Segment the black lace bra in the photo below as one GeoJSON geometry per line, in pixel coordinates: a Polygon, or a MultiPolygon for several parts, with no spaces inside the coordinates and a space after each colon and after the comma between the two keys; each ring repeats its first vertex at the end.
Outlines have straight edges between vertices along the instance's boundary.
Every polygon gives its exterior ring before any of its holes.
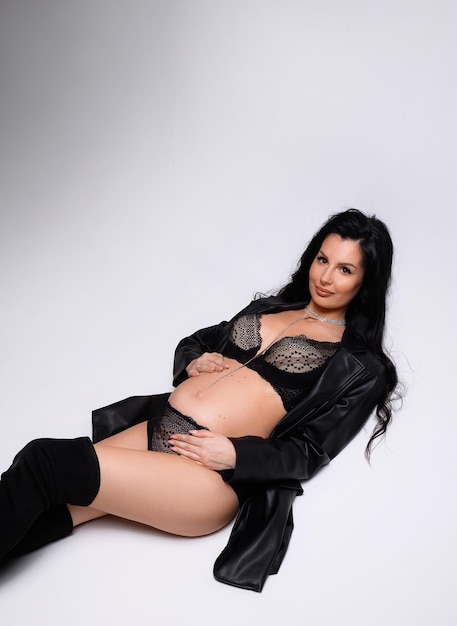
{"type": "Polygon", "coordinates": [[[287,336],[276,341],[263,352],[256,357],[262,343],[260,315],[255,314],[241,316],[234,323],[230,333],[227,346],[224,355],[246,365],[249,369],[257,372],[261,377],[268,381],[280,397],[286,410],[290,410],[312,387],[319,378],[329,359],[336,351],[340,344],[332,342],[322,342],[307,338],[305,335],[287,336]]]}

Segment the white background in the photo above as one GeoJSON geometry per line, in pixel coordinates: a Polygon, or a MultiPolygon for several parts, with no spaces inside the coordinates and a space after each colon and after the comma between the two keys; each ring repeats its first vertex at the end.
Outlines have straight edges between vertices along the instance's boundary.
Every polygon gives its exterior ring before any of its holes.
{"type": "Polygon", "coordinates": [[[316,1],[300,0],[91,0],[0,0],[0,454],[2,469],[7,467],[16,451],[33,437],[90,435],[90,410],[127,396],[170,390],[173,349],[181,336],[232,315],[258,291],[274,290],[286,282],[308,240],[329,214],[353,206],[382,218],[389,225],[397,250],[386,340],[408,392],[386,441],[375,451],[371,469],[362,457],[369,430],[360,434],[340,457],[308,484],[295,506],[296,529],[281,572],[268,580],[261,595],[215,583],[211,565],[227,540],[230,528],[198,540],[179,539],[116,520],[100,520],[79,529],[68,539],[25,558],[0,573],[1,621],[5,624],[210,624],[283,623],[315,626],[454,625],[457,621],[455,599],[456,525],[455,455],[456,243],[456,5],[452,0],[316,1]]]}

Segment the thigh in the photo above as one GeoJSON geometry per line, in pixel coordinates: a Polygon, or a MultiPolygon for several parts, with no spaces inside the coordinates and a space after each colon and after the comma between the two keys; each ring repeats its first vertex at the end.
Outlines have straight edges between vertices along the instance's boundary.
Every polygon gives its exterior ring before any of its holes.
{"type": "Polygon", "coordinates": [[[145,421],[129,428],[117,434],[103,440],[98,443],[97,446],[104,446],[126,448],[140,450],[148,450],[147,431],[147,422],[145,421]]]}
{"type": "MultiPolygon", "coordinates": [[[[138,450],[147,450],[147,422],[144,422],[127,429],[115,435],[105,439],[98,443],[96,447],[109,447],[124,448],[138,450]]],[[[68,505],[69,510],[72,517],[73,525],[76,526],[91,520],[104,516],[106,512],[98,510],[92,506],[90,507],[82,507],[74,505],[68,505]]]]}
{"type": "Polygon", "coordinates": [[[212,533],[225,525],[233,518],[238,508],[238,500],[232,488],[224,482],[219,474],[178,455],[108,446],[97,443],[96,450],[100,462],[101,476],[100,491],[91,506],[101,511],[148,525],[167,532],[184,536],[198,536],[212,533]]]}

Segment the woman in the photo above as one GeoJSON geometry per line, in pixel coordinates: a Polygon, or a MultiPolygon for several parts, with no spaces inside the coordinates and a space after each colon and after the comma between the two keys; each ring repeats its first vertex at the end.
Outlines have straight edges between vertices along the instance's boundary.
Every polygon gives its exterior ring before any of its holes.
{"type": "Polygon", "coordinates": [[[215,577],[224,582],[260,592],[268,574],[277,572],[287,547],[292,529],[292,501],[301,491],[300,480],[308,479],[335,456],[360,429],[376,406],[377,424],[366,450],[368,457],[374,440],[384,433],[391,418],[390,398],[397,382],[396,369],[382,348],[385,319],[385,300],[390,277],[393,250],[389,234],[383,222],[352,209],[331,217],[310,242],[290,283],[274,297],[256,299],[230,321],[197,332],[179,343],[175,358],[175,391],[161,396],[135,397],[94,412],[94,446],[88,438],[69,440],[35,440],[19,453],[0,483],[0,557],[14,557],[70,533],[74,526],[109,513],[179,535],[196,536],[212,533],[227,524],[239,510],[228,545],[215,563],[215,577]]]}

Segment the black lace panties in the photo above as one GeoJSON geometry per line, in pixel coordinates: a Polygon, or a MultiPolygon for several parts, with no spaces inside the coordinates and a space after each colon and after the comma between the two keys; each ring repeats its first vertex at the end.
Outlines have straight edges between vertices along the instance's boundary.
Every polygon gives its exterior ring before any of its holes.
{"type": "Polygon", "coordinates": [[[168,403],[162,416],[155,417],[149,420],[147,424],[148,442],[148,450],[174,454],[170,447],[168,441],[174,433],[187,434],[189,430],[198,430],[203,429],[208,430],[207,428],[200,425],[191,418],[181,413],[172,407],[168,403]]]}

